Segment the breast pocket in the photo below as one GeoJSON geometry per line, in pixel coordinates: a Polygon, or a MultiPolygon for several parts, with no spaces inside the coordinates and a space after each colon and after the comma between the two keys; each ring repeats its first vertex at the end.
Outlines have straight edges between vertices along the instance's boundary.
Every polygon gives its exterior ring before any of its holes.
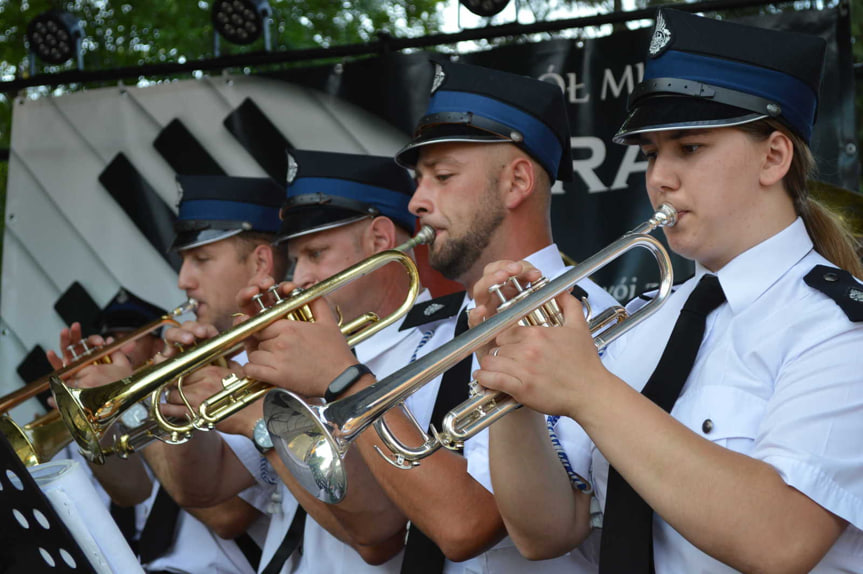
{"type": "Polygon", "coordinates": [[[767,402],[762,398],[740,389],[728,386],[706,385],[697,390],[689,392],[678,400],[672,413],[675,418],[699,435],[719,445],[744,454],[750,454],[757,432],[766,410],[767,402]]]}

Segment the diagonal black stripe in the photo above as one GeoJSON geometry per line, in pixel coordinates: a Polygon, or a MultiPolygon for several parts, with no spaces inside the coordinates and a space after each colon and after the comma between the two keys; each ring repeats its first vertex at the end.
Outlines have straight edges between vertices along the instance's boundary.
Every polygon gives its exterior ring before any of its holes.
{"type": "Polygon", "coordinates": [[[79,282],[74,281],[57,300],[54,305],[54,309],[60,316],[65,324],[69,325],[74,322],[80,322],[82,327],[82,334],[87,337],[95,332],[95,324],[100,308],[87,291],[79,282]]]}
{"type": "Polygon", "coordinates": [[[281,183],[286,183],[287,162],[286,151],[294,148],[293,146],[255,103],[250,98],[246,98],[241,105],[225,118],[223,123],[226,128],[274,180],[281,183]]]}
{"type": "Polygon", "coordinates": [[[17,373],[24,383],[28,383],[37,379],[55,370],[45,356],[45,350],[39,345],[35,345],[29,352],[16,368],[17,373]]]}
{"type": "Polygon", "coordinates": [[[176,118],[163,128],[153,143],[154,147],[173,169],[177,174],[186,175],[225,175],[226,173],[202,145],[180,120],[176,118]]]}
{"type": "Polygon", "coordinates": [[[178,272],[182,261],[177,254],[168,250],[174,234],[173,229],[174,213],[123,153],[119,153],[99,176],[99,181],[130,218],[151,244],[169,263],[178,272]]]}

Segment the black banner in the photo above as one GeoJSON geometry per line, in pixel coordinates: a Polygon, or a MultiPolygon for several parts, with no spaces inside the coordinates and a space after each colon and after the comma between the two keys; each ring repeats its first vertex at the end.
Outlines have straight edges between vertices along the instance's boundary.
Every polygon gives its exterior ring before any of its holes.
{"type": "MultiPolygon", "coordinates": [[[[556,242],[562,251],[577,261],[590,255],[649,217],[651,210],[644,187],[645,162],[639,156],[637,147],[616,145],[610,140],[625,116],[627,97],[643,75],[643,60],[652,29],[648,27],[589,40],[556,40],[514,45],[463,55],[459,61],[514,72],[560,85],[570,105],[568,111],[572,137],[574,180],[554,189],[552,221],[556,242]]],[[[855,189],[858,176],[854,129],[854,103],[849,18],[839,10],[802,11],[752,17],[744,21],[755,25],[822,35],[828,43],[819,112],[811,147],[819,163],[819,179],[835,186],[855,189]]],[[[425,111],[431,80],[427,53],[393,54],[345,64],[298,69],[280,73],[276,77],[323,91],[375,113],[408,134],[425,111]]],[[[651,258],[639,252],[628,254],[593,277],[622,302],[654,284],[659,277],[651,258]]],[[[673,256],[676,281],[689,277],[693,268],[692,262],[673,256]]]]}

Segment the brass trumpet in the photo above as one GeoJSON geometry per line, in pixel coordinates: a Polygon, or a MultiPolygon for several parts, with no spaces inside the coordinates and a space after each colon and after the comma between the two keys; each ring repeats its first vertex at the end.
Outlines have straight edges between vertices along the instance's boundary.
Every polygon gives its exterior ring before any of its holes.
{"type": "Polygon", "coordinates": [[[0,398],[0,413],[4,413],[25,401],[49,389],[51,378],[55,377],[64,380],[72,376],[84,368],[105,358],[127,344],[135,341],[163,326],[179,326],[176,317],[195,310],[197,306],[197,301],[190,298],[164,315],[149,323],[108,344],[98,347],[89,347],[85,340],[81,342],[82,348],[81,353],[73,352],[76,356],[72,362],[0,398]]]}
{"type": "Polygon", "coordinates": [[[494,340],[498,333],[530,317],[528,321],[548,322],[548,317],[561,314],[553,300],[577,283],[636,247],[644,248],[654,256],[661,272],[657,297],[632,314],[618,321],[611,314],[598,319],[607,326],[594,325],[600,332],[594,334],[594,344],[599,350],[658,310],[672,292],[673,274],[670,258],[660,242],[648,234],[658,227],[676,224],[677,211],[666,203],[647,221],[576,266],[550,281],[542,281],[535,288],[526,290],[492,317],[403,368],[354,394],[326,405],[310,405],[297,395],[281,389],[272,392],[265,398],[264,409],[267,425],[281,459],[297,480],[311,493],[324,502],[336,503],[342,500],[347,490],[347,478],[342,459],[353,440],[370,425],[374,423],[386,446],[392,450],[396,466],[410,468],[442,446],[454,448],[519,405],[507,395],[478,389],[474,395],[448,415],[450,424],[442,433],[433,429],[430,437],[417,423],[411,413],[404,409],[423,437],[423,445],[414,449],[397,441],[381,417],[392,408],[401,405],[408,396],[482,346],[494,340]]]}
{"type": "Polygon", "coordinates": [[[420,290],[419,274],[413,261],[405,252],[417,245],[433,241],[435,231],[427,225],[413,238],[394,249],[378,253],[331,277],[305,290],[301,290],[267,308],[261,303],[262,310],[255,316],[223,333],[162,363],[144,368],[125,378],[103,386],[89,389],[71,389],[58,378],[51,378],[51,386],[60,412],[81,452],[93,462],[102,463],[106,454],[111,454],[114,450],[103,451],[99,443],[105,433],[128,408],[152,395],[151,412],[155,419],[143,431],[121,440],[119,446],[130,452],[155,438],[172,443],[181,443],[188,439],[194,429],[209,430],[217,423],[256,400],[271,389],[271,385],[246,378],[229,380],[225,389],[201,404],[186,423],[175,423],[162,417],[158,405],[163,387],[227,354],[248,337],[281,319],[314,320],[308,308],[311,302],[389,263],[401,263],[410,280],[410,288],[404,301],[396,311],[383,318],[368,314],[342,327],[342,333],[349,332],[348,343],[352,347],[395,322],[410,310],[420,290]]]}
{"type": "Polygon", "coordinates": [[[138,340],[156,329],[168,325],[178,326],[177,317],[193,310],[198,306],[194,299],[189,299],[157,319],[116,340],[109,344],[98,347],[90,347],[83,340],[81,351],[71,363],[36,380],[15,391],[0,398],[0,432],[6,437],[24,464],[30,466],[42,463],[52,459],[60,450],[70,443],[72,439],[58,411],[53,410],[22,426],[16,423],[6,412],[12,408],[48,389],[52,377],[66,380],[87,366],[103,361],[111,354],[131,342],[138,340]]]}

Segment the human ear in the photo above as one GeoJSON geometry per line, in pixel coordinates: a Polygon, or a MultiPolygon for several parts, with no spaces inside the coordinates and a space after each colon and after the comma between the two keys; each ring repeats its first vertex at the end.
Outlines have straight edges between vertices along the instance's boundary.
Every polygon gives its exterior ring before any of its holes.
{"type": "Polygon", "coordinates": [[[274,263],[273,248],[269,245],[261,243],[256,246],[251,255],[251,259],[253,263],[255,276],[268,276],[272,277],[274,273],[274,263]]]}
{"type": "Polygon", "coordinates": [[[759,178],[760,184],[765,187],[769,187],[779,182],[781,182],[788,172],[794,155],[794,149],[793,144],[789,137],[780,131],[776,130],[771,133],[763,143],[764,155],[759,178]]]}
{"type": "Polygon", "coordinates": [[[536,182],[535,164],[523,155],[519,154],[511,162],[509,166],[509,179],[510,185],[504,200],[504,204],[507,208],[513,209],[519,205],[529,197],[533,192],[535,188],[536,182]]]}
{"type": "Polygon", "coordinates": [[[394,222],[387,217],[379,216],[373,219],[371,225],[368,226],[366,235],[368,243],[372,253],[376,253],[393,248],[396,244],[396,228],[394,222]]]}

